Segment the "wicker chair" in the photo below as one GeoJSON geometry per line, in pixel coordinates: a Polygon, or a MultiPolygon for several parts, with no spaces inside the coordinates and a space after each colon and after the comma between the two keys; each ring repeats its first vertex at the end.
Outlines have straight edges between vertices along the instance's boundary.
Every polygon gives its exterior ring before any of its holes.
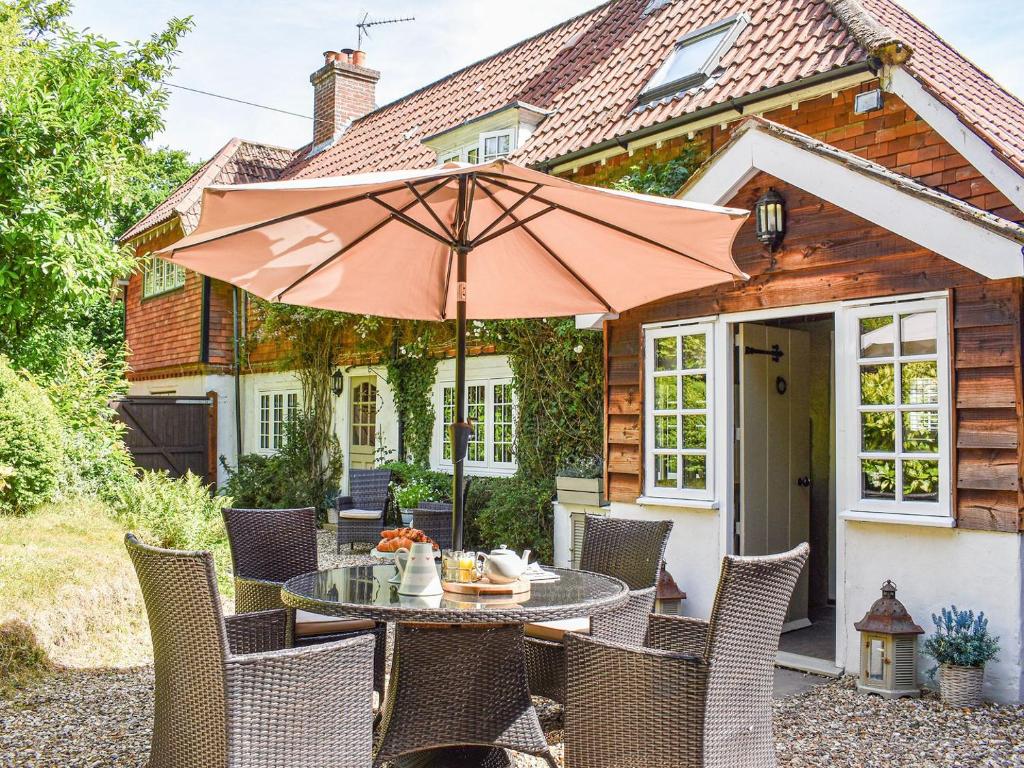
{"type": "Polygon", "coordinates": [[[386,624],[366,619],[344,619],[285,608],[281,598],[281,588],[284,582],[297,575],[318,570],[316,510],[311,507],[299,509],[244,509],[224,508],[222,512],[228,537],[234,575],[236,612],[241,613],[284,608],[288,611],[288,633],[289,645],[301,646],[338,640],[361,634],[372,633],[375,638],[374,689],[384,695],[386,639],[386,624]]]}
{"type": "Polygon", "coordinates": [[[605,574],[623,580],[630,588],[629,601],[622,609],[588,619],[550,622],[526,625],[526,654],[531,693],[561,703],[565,702],[566,668],[564,637],[567,632],[584,632],[605,640],[631,645],[642,645],[644,638],[647,616],[652,612],[666,546],[673,524],[669,521],[634,520],[601,516],[586,516],[579,569],[605,574]]]}
{"type": "Polygon", "coordinates": [[[337,536],[337,551],[340,554],[342,544],[377,542],[385,523],[385,518],[391,474],[391,470],[362,470],[352,469],[349,475],[350,487],[348,496],[337,496],[335,503],[338,513],[337,536]]]}
{"type": "Polygon", "coordinates": [[[772,728],[773,673],[779,638],[793,589],[808,556],[809,548],[805,543],[787,553],[765,557],[725,557],[710,620],[650,615],[646,647],[621,644],[571,633],[567,635],[568,685],[565,718],[565,764],[571,768],[607,768],[611,766],[655,768],[774,768],[777,764],[772,728]]]}
{"type": "Polygon", "coordinates": [[[413,512],[413,527],[422,531],[429,537],[435,541],[442,550],[452,549],[452,502],[436,502],[422,501],[413,512]]]}
{"type": "Polygon", "coordinates": [[[208,552],[169,551],[146,546],[129,533],[124,539],[139,579],[152,635],[155,675],[155,709],[149,768],[251,768],[286,765],[298,768],[370,768],[372,747],[373,640],[368,635],[301,649],[285,649],[286,615],[282,609],[223,617],[217,588],[212,555],[208,552]]]}

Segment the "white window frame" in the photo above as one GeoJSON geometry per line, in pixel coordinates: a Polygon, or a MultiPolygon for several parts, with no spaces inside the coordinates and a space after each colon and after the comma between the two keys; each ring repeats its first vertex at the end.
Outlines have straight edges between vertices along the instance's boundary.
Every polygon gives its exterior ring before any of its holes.
{"type": "Polygon", "coordinates": [[[257,390],[255,400],[256,452],[265,455],[274,455],[283,447],[285,438],[285,426],[291,417],[292,406],[288,403],[291,397],[295,398],[294,409],[296,413],[302,410],[302,399],[301,388],[293,387],[277,387],[257,390]],[[282,397],[283,418],[279,421],[275,419],[274,406],[274,396],[282,397]],[[267,422],[263,419],[264,414],[263,401],[267,397],[267,422]],[[275,445],[276,438],[280,438],[280,443],[275,445]],[[268,439],[264,446],[264,437],[268,439]]]}
{"type": "Polygon", "coordinates": [[[438,165],[442,166],[449,162],[471,163],[472,164],[479,162],[480,152],[480,143],[473,143],[438,153],[438,165]],[[474,158],[469,154],[475,151],[478,157],[474,158]]]}
{"type": "Polygon", "coordinates": [[[177,289],[183,286],[185,282],[185,269],[180,265],[150,255],[145,261],[143,267],[143,298],[148,298],[160,295],[177,289]]]}
{"type": "Polygon", "coordinates": [[[678,39],[669,56],[649,80],[641,96],[641,101],[651,101],[691,89],[706,83],[718,66],[724,53],[732,47],[740,34],[750,21],[747,15],[743,13],[731,16],[689,33],[678,39]],[[670,81],[666,80],[672,64],[679,52],[689,46],[723,31],[727,30],[723,38],[701,66],[693,73],[670,81]]]}
{"type": "Polygon", "coordinates": [[[843,305],[836,313],[837,357],[836,417],[838,436],[837,467],[840,489],[840,503],[844,516],[870,519],[876,514],[880,520],[889,515],[912,517],[951,517],[951,469],[952,465],[951,432],[950,358],[947,297],[843,305]],[[901,404],[900,363],[932,358],[932,355],[918,356],[902,355],[900,348],[900,322],[896,321],[894,355],[890,357],[860,358],[860,325],[861,318],[892,314],[897,317],[912,312],[934,312],[936,319],[936,363],[938,390],[937,406],[939,451],[934,454],[915,454],[902,450],[901,412],[915,409],[901,404]],[[860,363],[864,363],[894,365],[895,412],[897,416],[896,451],[879,454],[885,458],[895,457],[897,470],[895,500],[863,498],[860,459],[872,456],[861,450],[861,411],[873,409],[860,404],[860,363]],[[902,488],[900,460],[905,457],[937,460],[939,473],[937,501],[901,500],[902,488]]]}
{"type": "Polygon", "coordinates": [[[504,136],[508,136],[509,155],[516,149],[516,128],[506,128],[498,130],[483,132],[479,135],[479,152],[478,156],[479,162],[484,163],[508,156],[506,155],[495,155],[488,158],[485,149],[486,140],[490,138],[499,138],[504,136]]]}
{"type": "MultiPolygon", "coordinates": [[[[468,388],[476,386],[485,386],[485,420],[484,439],[485,461],[473,461],[467,458],[464,464],[467,469],[474,469],[485,473],[512,474],[517,468],[514,445],[517,435],[518,413],[518,405],[514,387],[512,387],[513,437],[513,460],[509,462],[496,461],[494,457],[494,391],[497,386],[512,385],[512,378],[486,378],[467,380],[467,412],[468,410],[468,388]]],[[[438,382],[436,389],[437,456],[439,466],[450,471],[453,467],[452,459],[444,457],[444,447],[448,439],[447,431],[448,423],[445,419],[444,399],[446,390],[454,391],[455,385],[454,381],[438,382]]]]}
{"type": "MultiPolygon", "coordinates": [[[[644,484],[643,493],[645,498],[666,498],[710,502],[716,498],[716,447],[715,420],[716,398],[715,369],[718,364],[715,349],[715,324],[711,322],[693,322],[644,327],[644,484]],[[677,377],[683,375],[704,373],[706,380],[706,400],[704,409],[682,409],[682,402],[677,403],[676,413],[701,413],[705,416],[706,444],[704,449],[675,449],[670,452],[681,457],[685,455],[705,455],[705,489],[669,488],[657,486],[655,482],[655,456],[665,451],[655,448],[654,416],[655,342],[659,338],[703,335],[705,339],[705,366],[700,369],[680,369],[671,374],[677,377]]],[[[681,461],[677,469],[682,483],[683,468],[681,461]]]]}

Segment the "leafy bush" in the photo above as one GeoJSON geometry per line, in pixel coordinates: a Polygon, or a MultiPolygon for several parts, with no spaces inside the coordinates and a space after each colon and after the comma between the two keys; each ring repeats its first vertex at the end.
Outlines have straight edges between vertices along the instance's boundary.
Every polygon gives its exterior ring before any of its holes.
{"type": "Polygon", "coordinates": [[[122,490],[136,481],[137,471],[123,441],[124,425],[116,419],[109,402],[123,390],[122,370],[108,363],[103,353],[98,351],[84,352],[72,349],[68,354],[47,389],[61,421],[65,459],[58,484],[58,493],[62,498],[95,497],[107,502],[114,502],[122,490]]]}
{"type": "Polygon", "coordinates": [[[382,464],[380,468],[391,470],[393,487],[415,483],[429,488],[429,495],[420,500],[426,499],[438,501],[451,501],[452,475],[447,473],[433,471],[415,464],[395,461],[382,464]]]}
{"type": "Polygon", "coordinates": [[[554,479],[539,482],[517,475],[509,478],[503,478],[491,491],[489,500],[475,516],[474,523],[479,533],[480,541],[486,548],[504,544],[518,551],[527,548],[531,549],[541,561],[550,562],[553,554],[552,525],[552,498],[554,494],[554,479]]]}
{"type": "Polygon", "coordinates": [[[31,626],[16,618],[0,625],[0,697],[7,695],[11,690],[19,687],[33,678],[51,669],[53,665],[48,658],[44,648],[40,645],[31,626]]]}
{"type": "Polygon", "coordinates": [[[403,485],[399,485],[393,482],[391,484],[391,491],[396,505],[401,509],[416,509],[422,501],[434,501],[436,495],[430,485],[420,480],[414,480],[403,485]]]}
{"type": "Polygon", "coordinates": [[[335,442],[324,464],[312,462],[305,436],[308,419],[300,413],[287,422],[284,444],[275,455],[247,454],[239,457],[236,468],[232,469],[222,458],[221,462],[229,474],[222,490],[240,507],[249,508],[281,508],[314,507],[323,512],[333,491],[337,488],[342,469],[341,453],[335,442]]]}
{"type": "Polygon", "coordinates": [[[10,366],[6,358],[0,355],[0,465],[8,468],[5,472],[4,490],[0,490],[0,514],[22,514],[52,498],[63,463],[63,434],[56,412],[45,391],[30,378],[16,373],[10,366]]]}
{"type": "Polygon", "coordinates": [[[221,508],[232,506],[233,500],[228,496],[213,495],[200,478],[190,473],[177,479],[162,471],[147,471],[142,473],[139,481],[121,490],[113,509],[117,518],[128,529],[138,532],[147,543],[172,549],[213,551],[223,590],[230,581],[223,578],[230,570],[230,557],[221,514],[221,508]]]}
{"type": "Polygon", "coordinates": [[[933,614],[932,619],[937,631],[925,641],[924,650],[939,663],[970,667],[979,667],[996,657],[999,651],[999,638],[989,634],[988,621],[983,611],[975,615],[972,610],[959,611],[954,604],[950,609],[942,608],[940,615],[933,614]]]}

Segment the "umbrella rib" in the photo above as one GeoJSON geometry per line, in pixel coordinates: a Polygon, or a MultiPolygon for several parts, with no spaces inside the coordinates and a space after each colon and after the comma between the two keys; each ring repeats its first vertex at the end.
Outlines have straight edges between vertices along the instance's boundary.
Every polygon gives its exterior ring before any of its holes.
{"type": "Polygon", "coordinates": [[[449,256],[443,285],[442,298],[442,303],[440,315],[442,320],[447,320],[447,315],[446,311],[447,307],[447,298],[450,285],[450,278],[453,264],[454,248],[449,248],[449,256]]]}
{"type": "Polygon", "coordinates": [[[447,246],[452,246],[452,241],[438,234],[425,225],[406,215],[403,211],[380,199],[374,194],[370,194],[369,199],[389,211],[394,219],[419,232],[447,246]]]}
{"type": "MultiPolygon", "coordinates": [[[[366,239],[394,219],[389,216],[379,222],[370,229],[365,231],[340,249],[313,267],[277,294],[276,300],[280,300],[283,295],[343,255],[354,246],[366,239]]],[[[448,180],[444,180],[429,189],[424,198],[428,197],[446,184],[448,180]]],[[[404,205],[400,210],[404,212],[415,205],[412,201],[404,205]]]]}
{"type": "MultiPolygon", "coordinates": [[[[655,241],[640,234],[590,215],[540,196],[534,196],[537,201],[554,206],[562,211],[624,235],[691,260],[713,269],[730,275],[734,278],[738,276],[723,268],[693,256],[666,244],[655,241]]],[[[482,174],[492,183],[514,192],[523,193],[522,191],[510,186],[489,174],[482,174]]]]}
{"type": "Polygon", "coordinates": [[[479,244],[484,237],[496,226],[509,216],[521,205],[531,198],[535,194],[542,189],[543,185],[538,183],[528,192],[522,195],[509,209],[505,211],[484,228],[477,236],[474,240],[474,245],[479,244]]]}
{"type": "MultiPolygon", "coordinates": [[[[177,248],[172,247],[172,258],[174,253],[239,235],[304,216],[310,215],[370,199],[372,194],[385,194],[400,190],[403,186],[396,186],[390,189],[374,193],[365,193],[355,197],[323,204],[287,214],[244,227],[240,229],[206,238],[177,248]]],[[[448,182],[448,176],[427,193],[427,197],[448,182]]],[[[437,177],[431,177],[415,183],[423,183],[429,181],[435,181],[437,177]]]]}
{"type": "MultiPolygon", "coordinates": [[[[606,309],[610,313],[615,312],[608,301],[566,263],[538,236],[524,223],[521,228],[555,261],[574,279],[598,300],[606,309]]],[[[487,187],[481,183],[480,187],[498,207],[504,209],[505,207],[487,187]]],[[[514,214],[510,214],[513,221],[518,221],[514,214]]]]}
{"type": "Polygon", "coordinates": [[[411,183],[407,184],[409,190],[416,198],[422,207],[426,209],[443,232],[452,240],[456,239],[454,233],[449,229],[448,225],[443,222],[437,214],[433,207],[428,204],[426,200],[415,188],[411,183]]]}
{"type": "MultiPolygon", "coordinates": [[[[471,244],[474,248],[484,244],[509,232],[522,227],[529,222],[534,220],[552,211],[556,210],[556,206],[550,205],[548,207],[532,214],[523,219],[516,219],[513,215],[513,223],[512,223],[485,237],[473,240],[471,244]]],[[[484,188],[481,183],[480,189],[484,188]]]]}

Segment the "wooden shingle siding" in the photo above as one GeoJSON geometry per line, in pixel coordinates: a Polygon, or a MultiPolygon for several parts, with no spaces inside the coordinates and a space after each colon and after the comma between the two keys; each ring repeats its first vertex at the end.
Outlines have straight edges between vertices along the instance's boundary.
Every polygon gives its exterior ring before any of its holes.
{"type": "Polygon", "coordinates": [[[607,448],[608,496],[614,501],[633,502],[642,491],[642,325],[740,311],[948,290],[952,292],[952,365],[955,491],[959,526],[987,530],[1019,530],[1019,511],[1024,505],[1021,481],[1021,340],[1021,281],[1017,279],[994,282],[806,192],[759,173],[727,204],[749,210],[769,185],[784,195],[787,203],[787,235],[771,269],[769,256],[754,235],[752,219],[742,229],[733,248],[737,264],[752,277],[746,283],[729,283],[666,299],[626,313],[606,324],[607,448]]]}

